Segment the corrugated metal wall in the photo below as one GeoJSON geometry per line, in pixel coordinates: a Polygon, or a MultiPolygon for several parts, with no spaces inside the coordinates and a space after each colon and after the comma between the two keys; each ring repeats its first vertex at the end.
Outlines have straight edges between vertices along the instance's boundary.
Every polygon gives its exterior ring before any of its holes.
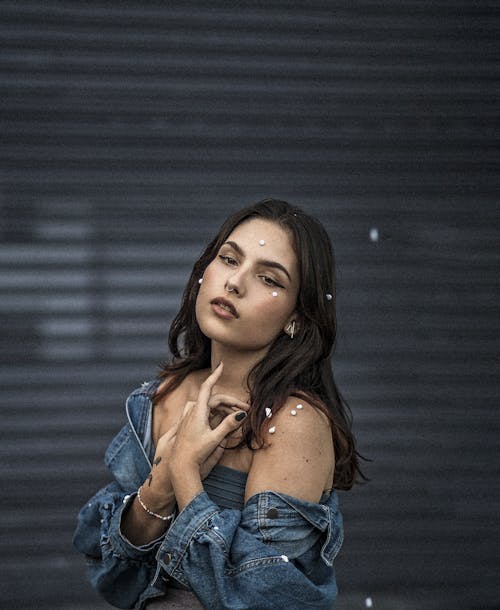
{"type": "Polygon", "coordinates": [[[372,2],[215,2],[156,3],[2,2],[0,6],[1,78],[0,216],[1,404],[0,588],[2,608],[103,608],[85,582],[82,560],[69,547],[77,509],[108,478],[101,461],[104,448],[123,420],[123,403],[128,392],[155,373],[157,363],[165,357],[167,328],[193,260],[229,211],[268,195],[286,198],[320,217],[334,237],[339,267],[339,343],[335,362],[339,384],[353,409],[361,450],[375,461],[365,467],[373,482],[342,497],[347,529],[345,546],[337,565],[342,607],[360,607],[368,595],[377,607],[475,608],[500,607],[500,592],[498,354],[498,242],[499,10],[497,2],[396,1],[372,2]]]}

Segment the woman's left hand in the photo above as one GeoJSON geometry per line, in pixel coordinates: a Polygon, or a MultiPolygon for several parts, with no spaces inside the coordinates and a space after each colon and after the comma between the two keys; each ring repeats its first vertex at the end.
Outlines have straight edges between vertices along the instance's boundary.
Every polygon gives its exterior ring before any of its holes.
{"type": "MultiPolygon", "coordinates": [[[[170,455],[169,462],[170,469],[173,475],[179,474],[195,467],[200,471],[213,468],[222,455],[227,438],[241,426],[246,416],[245,407],[249,408],[247,404],[227,396],[212,395],[213,388],[223,372],[223,364],[221,363],[201,385],[197,400],[186,403],[183,414],[179,422],[175,439],[170,455]],[[210,424],[211,413],[217,408],[217,401],[220,401],[221,411],[231,405],[241,408],[235,414],[232,410],[213,429],[210,424]]],[[[209,473],[202,472],[205,476],[209,473]]]]}

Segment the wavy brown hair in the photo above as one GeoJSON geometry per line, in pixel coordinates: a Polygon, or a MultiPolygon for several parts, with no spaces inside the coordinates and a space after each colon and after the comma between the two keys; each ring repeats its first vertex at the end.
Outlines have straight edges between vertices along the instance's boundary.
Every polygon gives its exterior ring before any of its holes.
{"type": "Polygon", "coordinates": [[[243,429],[243,443],[252,449],[263,446],[263,428],[266,406],[276,413],[292,395],[308,401],[326,414],[331,423],[335,455],[334,489],[349,489],[362,475],[351,426],[351,415],[349,407],[341,395],[334,380],[331,359],[335,346],[336,330],[335,266],[333,249],[327,233],[318,220],[284,201],[273,199],[265,199],[230,216],[196,262],[184,292],[180,309],[170,328],[169,345],[173,360],[162,364],[160,377],[169,379],[155,397],[155,403],[180,385],[190,372],[211,367],[211,342],[200,330],[195,314],[195,306],[199,285],[198,280],[217,255],[222,245],[237,226],[253,218],[265,219],[276,223],[290,235],[298,261],[300,284],[296,307],[298,315],[299,331],[292,340],[283,331],[277,336],[264,358],[253,367],[248,378],[251,408],[243,429]]]}

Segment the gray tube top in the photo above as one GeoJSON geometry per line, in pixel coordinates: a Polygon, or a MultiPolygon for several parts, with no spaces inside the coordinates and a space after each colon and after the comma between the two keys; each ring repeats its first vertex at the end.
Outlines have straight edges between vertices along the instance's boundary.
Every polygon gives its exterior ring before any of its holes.
{"type": "Polygon", "coordinates": [[[221,509],[243,509],[244,503],[245,488],[248,474],[222,465],[217,464],[203,482],[204,489],[212,501],[218,505],[221,509]]]}

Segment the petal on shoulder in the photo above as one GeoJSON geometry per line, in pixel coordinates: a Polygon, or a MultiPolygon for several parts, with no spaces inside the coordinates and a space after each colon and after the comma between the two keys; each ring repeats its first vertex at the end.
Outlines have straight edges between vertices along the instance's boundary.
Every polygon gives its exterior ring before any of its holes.
{"type": "Polygon", "coordinates": [[[275,422],[279,422],[287,430],[300,432],[306,435],[310,433],[325,433],[331,436],[331,430],[329,421],[326,415],[317,407],[306,400],[292,396],[287,399],[285,404],[273,418],[275,422]]]}
{"type": "Polygon", "coordinates": [[[305,400],[291,396],[281,410],[266,421],[268,428],[264,435],[265,445],[262,449],[255,451],[247,483],[246,497],[266,490],[270,490],[284,493],[310,501],[318,501],[323,491],[331,485],[334,457],[331,427],[325,414],[305,400]]]}

